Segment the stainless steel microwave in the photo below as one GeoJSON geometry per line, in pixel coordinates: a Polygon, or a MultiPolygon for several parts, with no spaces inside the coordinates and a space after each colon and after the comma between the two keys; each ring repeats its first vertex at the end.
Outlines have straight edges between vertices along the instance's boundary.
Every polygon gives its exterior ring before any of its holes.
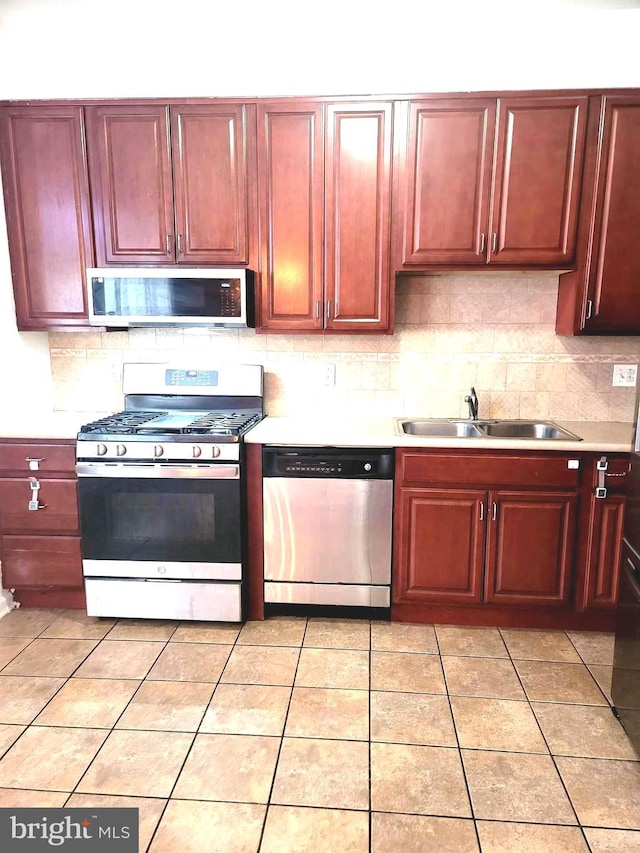
{"type": "Polygon", "coordinates": [[[91,268],[87,270],[89,324],[103,327],[182,326],[253,327],[255,323],[253,300],[253,273],[245,269],[212,269],[168,267],[162,268],[91,268]]]}

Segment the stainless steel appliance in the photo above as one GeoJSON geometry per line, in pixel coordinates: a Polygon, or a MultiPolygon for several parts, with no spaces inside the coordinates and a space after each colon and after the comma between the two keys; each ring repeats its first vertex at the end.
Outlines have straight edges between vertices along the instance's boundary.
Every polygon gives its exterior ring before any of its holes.
{"type": "Polygon", "coordinates": [[[87,269],[89,321],[92,325],[112,327],[147,326],[195,326],[251,327],[255,325],[252,271],[244,269],[204,269],[172,267],[168,268],[119,268],[87,269]]]}
{"type": "Polygon", "coordinates": [[[630,465],[630,479],[625,518],[625,531],[623,548],[621,580],[616,619],[616,629],[612,683],[612,697],[615,710],[636,750],[640,754],[640,391],[636,401],[636,419],[630,465]]]}
{"type": "Polygon", "coordinates": [[[390,599],[394,454],[391,449],[361,449],[264,447],[263,454],[264,551],[265,603],[390,607],[390,599]]]}
{"type": "Polygon", "coordinates": [[[239,365],[208,369],[187,369],[155,364],[128,364],[124,366],[125,410],[81,427],[76,447],[83,566],[88,615],[235,621],[242,619],[242,584],[244,505],[242,473],[243,459],[242,435],[263,417],[263,371],[260,365],[239,365]]]}

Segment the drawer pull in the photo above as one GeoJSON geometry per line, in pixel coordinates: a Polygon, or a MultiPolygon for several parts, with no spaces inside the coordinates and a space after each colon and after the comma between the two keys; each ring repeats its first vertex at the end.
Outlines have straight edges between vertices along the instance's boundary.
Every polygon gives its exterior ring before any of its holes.
{"type": "Polygon", "coordinates": [[[35,458],[27,457],[25,460],[28,464],[30,470],[39,470],[39,463],[44,462],[45,458],[44,457],[40,458],[35,458]]]}

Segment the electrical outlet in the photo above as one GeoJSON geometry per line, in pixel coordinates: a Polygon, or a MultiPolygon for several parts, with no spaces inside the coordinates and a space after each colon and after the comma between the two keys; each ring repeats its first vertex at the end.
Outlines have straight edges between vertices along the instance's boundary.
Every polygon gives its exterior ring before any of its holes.
{"type": "Polygon", "coordinates": [[[325,386],[331,386],[335,385],[335,364],[330,363],[324,365],[323,382],[325,386]]]}
{"type": "Polygon", "coordinates": [[[613,371],[612,386],[617,387],[636,387],[638,366],[634,364],[615,364],[613,367],[613,371]]]}

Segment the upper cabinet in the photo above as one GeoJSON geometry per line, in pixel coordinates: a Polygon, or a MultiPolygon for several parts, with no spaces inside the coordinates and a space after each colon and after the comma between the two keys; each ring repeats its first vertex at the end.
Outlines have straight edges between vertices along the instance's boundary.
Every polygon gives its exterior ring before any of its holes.
{"type": "Polygon", "coordinates": [[[594,98],[590,111],[588,156],[585,166],[585,183],[581,217],[576,271],[560,277],[556,331],[560,334],[599,333],[640,333],[640,165],[640,94],[610,95],[594,98]]]}
{"type": "Polygon", "coordinates": [[[87,107],[88,142],[97,260],[98,264],[248,264],[250,259],[249,235],[252,206],[247,169],[252,142],[249,137],[253,123],[248,121],[248,112],[253,113],[253,107],[234,104],[212,104],[199,106],[116,105],[87,107]]]}
{"type": "Polygon", "coordinates": [[[8,105],[0,109],[0,156],[18,329],[29,331],[56,328],[60,329],[88,325],[84,284],[85,268],[93,265],[93,247],[91,233],[89,194],[82,108],[75,106],[8,105]]]}
{"type": "Polygon", "coordinates": [[[411,102],[408,106],[408,133],[404,167],[398,183],[397,194],[405,221],[399,224],[396,239],[397,269],[412,270],[436,265],[459,266],[502,264],[512,267],[531,266],[567,266],[573,261],[585,138],[588,97],[528,97],[437,99],[411,102]]]}
{"type": "Polygon", "coordinates": [[[391,325],[392,289],[390,257],[393,103],[310,103],[282,101],[258,105],[258,185],[261,243],[261,295],[260,325],[265,330],[314,331],[386,331],[391,325]]]}

